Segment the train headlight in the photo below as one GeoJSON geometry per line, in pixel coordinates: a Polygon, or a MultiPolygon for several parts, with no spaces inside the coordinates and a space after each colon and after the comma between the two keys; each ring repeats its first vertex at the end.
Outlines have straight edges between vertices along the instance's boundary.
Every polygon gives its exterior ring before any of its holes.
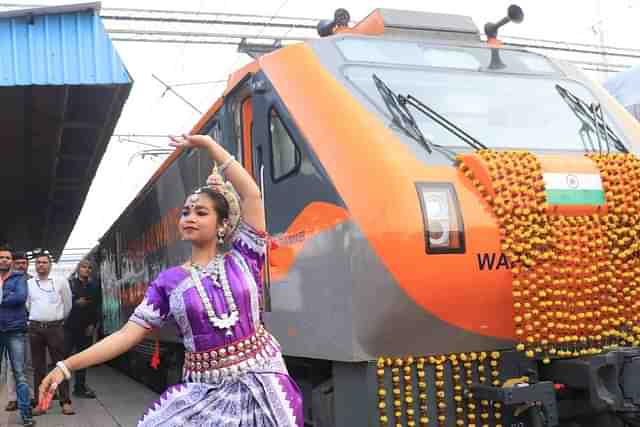
{"type": "Polygon", "coordinates": [[[416,186],[420,200],[424,223],[425,231],[426,249],[428,253],[436,254],[441,253],[461,253],[465,252],[464,239],[464,228],[456,192],[452,184],[448,183],[417,183],[416,186]]]}

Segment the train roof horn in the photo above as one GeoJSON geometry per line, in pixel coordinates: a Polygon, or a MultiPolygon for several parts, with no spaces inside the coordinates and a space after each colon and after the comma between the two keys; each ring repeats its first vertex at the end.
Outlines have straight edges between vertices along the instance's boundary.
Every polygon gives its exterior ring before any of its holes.
{"type": "Polygon", "coordinates": [[[332,35],[336,30],[340,28],[344,28],[348,27],[351,18],[349,13],[345,8],[340,8],[335,11],[333,20],[322,20],[318,23],[317,28],[318,35],[321,37],[326,37],[332,35]]]}
{"type": "Polygon", "coordinates": [[[522,22],[524,18],[524,14],[522,9],[517,5],[513,4],[508,7],[507,16],[503,18],[495,24],[490,22],[485,24],[484,29],[485,33],[487,37],[487,42],[491,45],[496,47],[500,47],[500,43],[498,39],[497,40],[498,31],[501,27],[510,22],[518,23],[522,22]]]}

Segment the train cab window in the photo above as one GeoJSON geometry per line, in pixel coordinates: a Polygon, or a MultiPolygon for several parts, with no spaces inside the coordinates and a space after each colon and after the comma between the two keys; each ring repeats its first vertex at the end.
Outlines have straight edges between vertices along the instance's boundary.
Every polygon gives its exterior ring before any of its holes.
{"type": "Polygon", "coordinates": [[[208,135],[212,137],[213,139],[222,143],[223,139],[223,135],[222,130],[221,123],[219,120],[215,120],[211,125],[211,126],[208,132],[208,135]]]}
{"type": "Polygon", "coordinates": [[[230,137],[223,138],[224,142],[224,146],[230,154],[234,155],[238,161],[242,163],[242,148],[243,128],[242,101],[234,100],[228,104],[230,109],[231,117],[233,121],[233,129],[229,136],[230,137]]]}
{"type": "Polygon", "coordinates": [[[291,137],[287,129],[275,109],[272,109],[270,115],[270,135],[272,171],[272,177],[275,182],[285,178],[294,173],[298,170],[301,162],[301,154],[299,149],[291,137]]]}

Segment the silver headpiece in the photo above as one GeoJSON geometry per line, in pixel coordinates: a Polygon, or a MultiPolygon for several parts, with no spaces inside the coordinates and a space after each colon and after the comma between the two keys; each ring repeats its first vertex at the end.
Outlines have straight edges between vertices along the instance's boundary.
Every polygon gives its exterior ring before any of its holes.
{"type": "Polygon", "coordinates": [[[197,189],[194,193],[189,196],[188,200],[192,207],[198,202],[200,193],[206,188],[222,195],[227,202],[229,209],[229,217],[224,223],[224,241],[229,242],[237,229],[241,219],[241,210],[239,198],[233,186],[230,182],[225,180],[219,171],[218,167],[215,163],[211,173],[216,184],[210,185],[206,185],[197,189]]]}

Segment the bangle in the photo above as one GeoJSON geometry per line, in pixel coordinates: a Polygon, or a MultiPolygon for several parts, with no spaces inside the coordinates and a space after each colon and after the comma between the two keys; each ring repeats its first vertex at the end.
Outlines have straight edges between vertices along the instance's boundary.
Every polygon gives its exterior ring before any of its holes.
{"type": "Polygon", "coordinates": [[[235,160],[235,158],[232,154],[219,168],[219,170],[222,174],[223,173],[225,169],[229,167],[231,163],[235,160]]]}
{"type": "Polygon", "coordinates": [[[57,367],[62,371],[64,376],[66,380],[70,380],[71,378],[71,373],[70,371],[63,361],[59,361],[56,363],[56,367],[57,367]]]}

